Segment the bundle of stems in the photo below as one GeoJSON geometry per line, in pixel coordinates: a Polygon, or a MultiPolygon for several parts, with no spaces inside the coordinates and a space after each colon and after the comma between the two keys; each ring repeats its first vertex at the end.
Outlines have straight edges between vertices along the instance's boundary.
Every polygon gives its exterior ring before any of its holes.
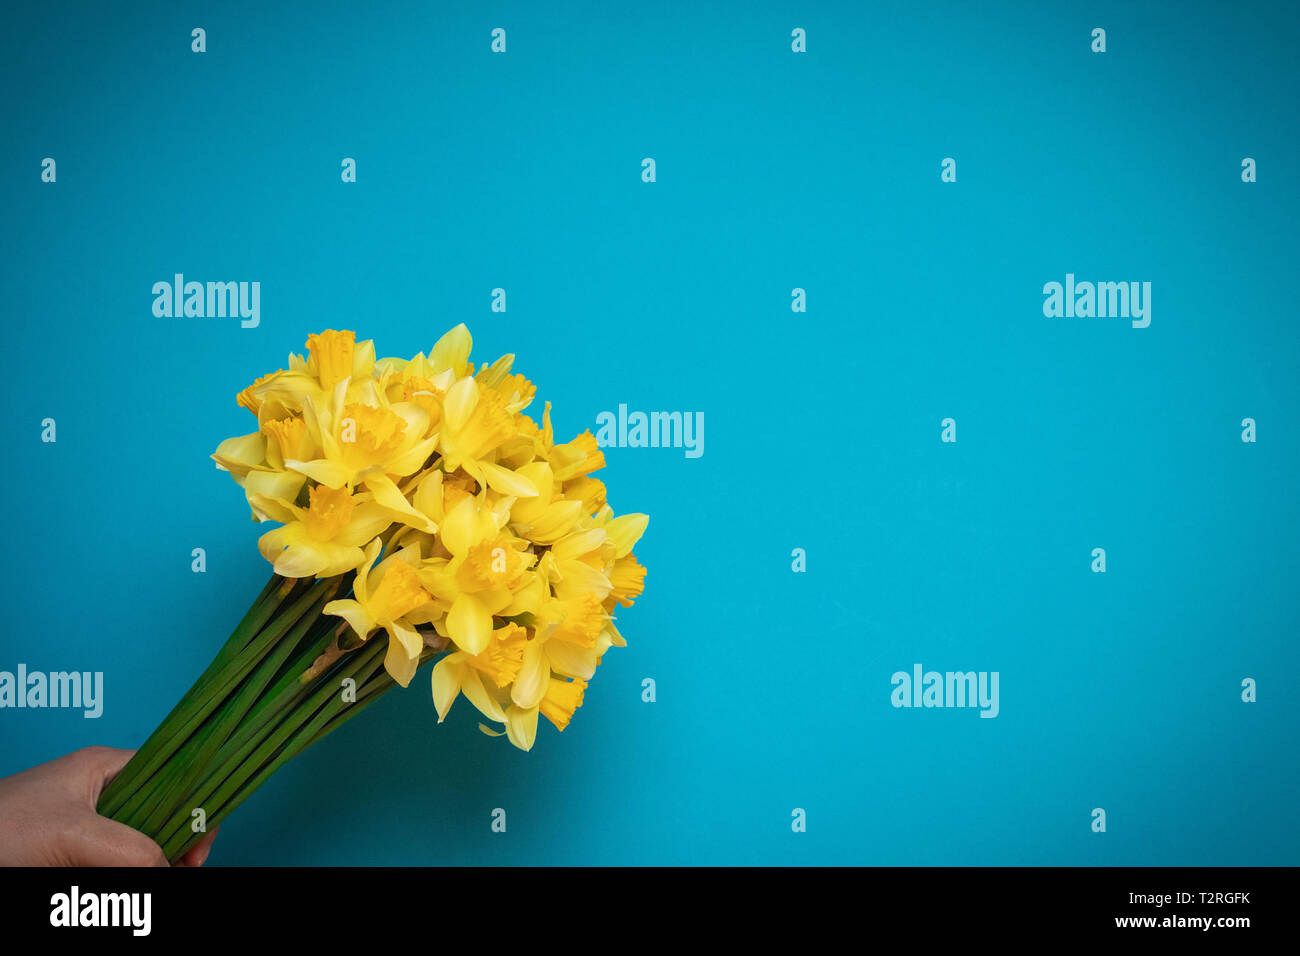
{"type": "Polygon", "coordinates": [[[362,645],[338,617],[322,616],[323,605],[351,586],[351,574],[324,580],[272,577],[208,668],[103,792],[98,805],[99,813],[144,832],[159,844],[173,863],[243,802],[284,763],[349,720],[396,685],[383,666],[388,636],[381,629],[362,645]]]}

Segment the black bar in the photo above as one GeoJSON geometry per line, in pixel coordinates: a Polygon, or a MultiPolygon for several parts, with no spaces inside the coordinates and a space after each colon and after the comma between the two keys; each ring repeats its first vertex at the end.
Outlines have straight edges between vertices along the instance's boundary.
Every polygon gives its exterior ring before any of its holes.
{"type": "Polygon", "coordinates": [[[341,945],[351,940],[372,945],[408,934],[440,938],[440,920],[511,947],[533,944],[499,937],[545,926],[547,936],[622,946],[644,932],[660,937],[666,945],[707,929],[710,938],[763,941],[773,932],[846,933],[863,943],[904,934],[919,941],[1060,940],[1131,937],[1177,947],[1202,938],[1229,944],[1260,932],[1294,936],[1295,868],[663,868],[569,869],[346,868],[206,868],[194,870],[0,869],[0,922],[8,944],[24,938],[157,939],[171,943],[228,941],[247,946],[262,938],[341,945]],[[119,908],[119,926],[53,926],[51,920],[69,922],[74,885],[82,915],[119,908]],[[100,893],[149,894],[148,933],[143,935],[143,895],[130,911],[119,896],[102,908],[100,893]]]}

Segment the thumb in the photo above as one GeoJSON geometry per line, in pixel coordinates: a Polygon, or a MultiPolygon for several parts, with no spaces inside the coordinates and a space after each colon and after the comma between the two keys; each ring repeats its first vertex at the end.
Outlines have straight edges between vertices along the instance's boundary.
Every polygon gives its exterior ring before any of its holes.
{"type": "Polygon", "coordinates": [[[168,862],[160,846],[144,834],[124,824],[96,815],[90,815],[81,839],[78,840],[69,864],[76,866],[112,866],[119,867],[168,866],[168,862]]]}
{"type": "Polygon", "coordinates": [[[67,762],[68,767],[78,785],[77,789],[85,791],[92,806],[97,802],[104,788],[125,766],[137,751],[97,746],[80,749],[60,759],[67,762]]]}

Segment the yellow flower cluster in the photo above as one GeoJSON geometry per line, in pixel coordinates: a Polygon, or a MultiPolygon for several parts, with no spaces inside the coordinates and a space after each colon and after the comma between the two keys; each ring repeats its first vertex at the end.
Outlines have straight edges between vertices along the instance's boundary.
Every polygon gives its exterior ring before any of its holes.
{"type": "Polygon", "coordinates": [[[476,371],[469,359],[471,336],[463,324],[444,335],[426,357],[376,359],[373,341],[356,342],[354,332],[328,330],[307,338],[308,356],[290,355],[289,367],[259,379],[236,397],[258,420],[257,432],[223,441],[212,458],[243,487],[255,520],[281,523],[259,539],[260,552],[286,577],[331,577],[355,572],[351,598],[329,602],[324,613],[343,618],[363,642],[380,629],[388,635],[385,666],[397,684],[408,685],[427,646],[449,649],[432,670],[432,691],[440,722],[461,693],[522,750],[533,746],[539,713],[564,730],[607,648],[624,645],[611,613],[641,594],[645,572],[631,551],[649,522],[646,514],[613,515],[603,483],[590,476],[605,460],[589,430],[566,444],[554,443],[548,402],[540,426],[522,412],[533,399],[534,385],[511,370],[510,354],[476,371]]]}

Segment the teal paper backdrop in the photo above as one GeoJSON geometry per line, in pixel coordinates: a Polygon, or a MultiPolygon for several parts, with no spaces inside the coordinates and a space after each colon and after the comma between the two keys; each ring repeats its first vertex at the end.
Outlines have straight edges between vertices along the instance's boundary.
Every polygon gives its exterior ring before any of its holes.
{"type": "Polygon", "coordinates": [[[268,575],[240,491],[207,457],[221,439],[253,429],[233,395],[323,328],[353,328],[386,355],[411,355],[465,321],[479,361],[513,351],[567,439],[616,409],[703,412],[705,450],[609,448],[605,479],[615,509],[652,515],[637,555],[649,569],[644,597],[618,618],[629,647],[610,651],[565,733],[544,724],[531,754],[481,734],[465,700],[438,726],[426,672],[280,771],[222,827],[210,864],[1299,864],[1297,732],[1297,245],[1297,8],[1286,3],[318,3],[290,11],[253,3],[9,4],[0,16],[0,237],[6,365],[3,420],[8,493],[0,533],[6,599],[0,669],[102,671],[104,713],[0,708],[0,775],[90,744],[138,747],[211,657],[268,575]],[[261,282],[260,322],[153,316],[151,287],[179,272],[192,279],[261,282]],[[891,706],[892,673],[924,669],[999,672],[1000,713],[891,706]],[[1151,282],[1150,320],[1045,317],[1043,285],[1077,280],[1151,282]],[[492,289],[507,289],[508,312],[490,311],[492,289]],[[356,159],[357,182],[340,181],[343,158],[356,159]],[[190,51],[194,27],[206,29],[206,53],[190,51]],[[507,833],[491,831],[493,809],[507,810],[507,833]],[[941,182],[943,159],[956,159],[957,182],[941,182]],[[957,442],[941,442],[942,419],[955,419],[957,442]]]}

